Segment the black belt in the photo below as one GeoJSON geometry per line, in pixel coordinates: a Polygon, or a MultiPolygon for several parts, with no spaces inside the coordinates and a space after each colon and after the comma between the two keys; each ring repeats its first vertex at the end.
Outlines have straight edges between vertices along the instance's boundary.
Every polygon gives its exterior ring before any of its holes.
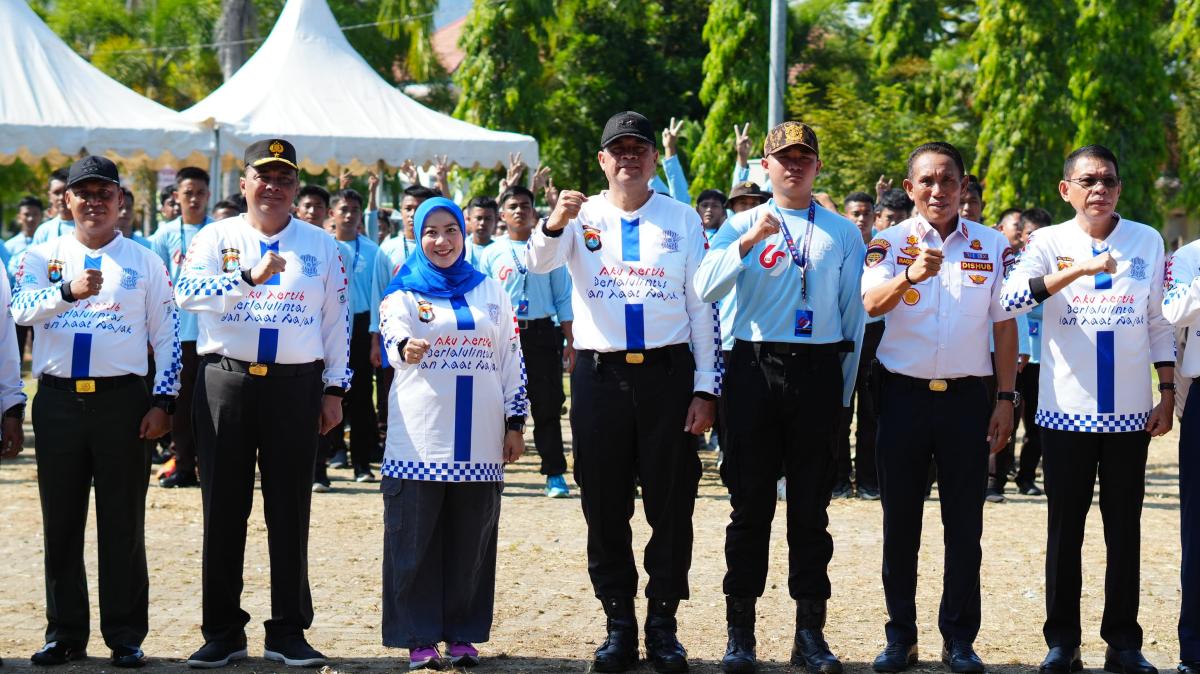
{"type": "Polygon", "coordinates": [[[627,365],[650,365],[670,362],[673,357],[678,357],[684,354],[691,358],[690,347],[686,344],[678,344],[647,350],[633,350],[609,352],[585,351],[580,352],[584,359],[591,358],[597,363],[627,365]]]}
{"type": "Polygon", "coordinates": [[[324,362],[320,360],[299,364],[275,364],[248,362],[208,353],[205,357],[205,364],[215,365],[225,370],[264,377],[294,377],[324,370],[324,362]]]}
{"type": "Polygon", "coordinates": [[[971,376],[948,379],[925,379],[908,376],[881,368],[888,378],[892,378],[909,384],[916,388],[939,392],[956,391],[970,385],[977,385],[983,378],[976,376],[971,376]]]}
{"type": "Polygon", "coordinates": [[[535,319],[517,319],[517,327],[522,331],[536,328],[553,327],[553,320],[547,316],[543,318],[535,319]]]}
{"type": "Polygon", "coordinates": [[[80,393],[94,393],[108,391],[120,388],[142,380],[142,376],[131,374],[107,377],[79,378],[63,378],[44,374],[40,377],[39,385],[55,389],[80,393]]]}
{"type": "MultiPolygon", "coordinates": [[[[764,353],[769,354],[792,356],[805,356],[823,354],[837,355],[843,353],[853,353],[855,345],[853,341],[846,340],[838,342],[820,344],[802,343],[770,342],[743,342],[752,345],[756,356],[761,357],[764,353]]],[[[744,340],[736,340],[740,343],[744,340]]]]}

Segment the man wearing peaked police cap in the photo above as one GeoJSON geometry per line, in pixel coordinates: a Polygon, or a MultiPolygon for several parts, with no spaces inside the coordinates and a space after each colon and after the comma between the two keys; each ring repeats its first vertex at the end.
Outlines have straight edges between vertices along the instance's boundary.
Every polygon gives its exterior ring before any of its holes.
{"type": "Polygon", "coordinates": [[[972,647],[981,622],[980,592],[981,534],[989,452],[1000,451],[1012,430],[1018,331],[1000,303],[1001,284],[1015,257],[1002,233],[959,216],[960,197],[968,184],[963,159],[951,144],[936,142],[919,146],[909,156],[904,188],[916,204],[917,215],[883,231],[867,245],[862,281],[863,304],[871,316],[887,315],[887,326],[877,350],[876,380],[880,399],[876,459],[884,520],[882,577],[889,619],[885,627],[887,646],[872,664],[877,672],[900,672],[917,663],[916,589],[918,552],[929,462],[936,463],[945,533],[944,585],[938,625],[943,640],[942,659],[952,672],[984,672],[984,665],[972,647]],[[993,374],[988,335],[994,335],[997,400],[990,401],[984,378],[993,374]]]}
{"type": "Polygon", "coordinates": [[[816,134],[805,124],[789,120],[775,127],[765,138],[763,163],[775,189],[773,200],[735,215],[718,233],[694,280],[704,301],[716,301],[736,288],[738,307],[733,327],[735,342],[727,366],[724,458],[721,475],[730,492],[733,512],[726,533],[726,594],[729,643],[722,667],[726,672],[752,672],[756,666],[754,628],[756,599],[765,592],[771,523],[776,507],[775,482],[782,473],[788,480],[787,518],[789,553],[789,593],[796,602],[796,629],[791,662],[822,674],[839,674],[843,668],[824,640],[823,630],[831,589],[827,569],[834,548],[826,517],[833,477],[834,420],[849,403],[856,379],[858,354],[865,318],[859,293],[864,244],[856,227],[842,216],[816,205],[811,188],[821,167],[816,134]]]}
{"type": "Polygon", "coordinates": [[[637,112],[621,112],[607,120],[597,159],[608,180],[608,190],[590,198],[576,191],[563,190],[551,215],[535,228],[530,247],[530,271],[543,274],[566,264],[572,280],[573,336],[577,359],[572,379],[575,476],[588,529],[588,568],[594,589],[607,615],[608,638],[595,653],[595,671],[618,672],[637,666],[637,623],[634,606],[638,575],[631,546],[635,485],[640,482],[645,512],[652,531],[645,553],[649,607],[644,629],[647,657],[658,672],[680,672],[688,669],[687,654],[676,638],[676,608],[687,595],[692,543],[692,515],[700,471],[695,437],[711,428],[719,386],[719,324],[714,307],[701,298],[691,280],[705,253],[706,241],[698,214],[691,207],[649,190],[646,183],[657,162],[653,127],[637,112]]]}
{"type": "Polygon", "coordinates": [[[152,251],[122,236],[115,227],[124,198],[116,165],[104,157],[88,156],[72,164],[67,181],[66,204],[76,224],[73,231],[27,249],[17,275],[18,287],[10,306],[16,322],[35,327],[32,373],[40,381],[32,414],[44,528],[47,613],[46,645],[30,658],[35,665],[55,665],[85,657],[89,633],[89,614],[83,543],[90,493],[95,489],[100,577],[100,621],[102,635],[116,667],[138,667],[146,661],[140,646],[148,631],[149,586],[144,537],[145,498],[151,465],[147,441],[167,433],[179,386],[180,348],[177,336],[178,319],[165,266],[152,251]],[[148,368],[146,345],[152,345],[154,359],[153,398],[144,381],[148,368]]]}
{"type": "Polygon", "coordinates": [[[175,293],[180,308],[197,313],[199,326],[197,351],[202,360],[195,393],[195,434],[204,507],[203,633],[206,644],[187,661],[191,667],[219,667],[247,655],[245,627],[250,617],[240,606],[247,520],[252,507],[256,458],[260,472],[271,565],[271,618],[265,622],[265,658],[294,666],[317,666],[325,659],[303,636],[314,616],[306,568],[312,479],[319,435],[341,422],[342,400],[350,386],[347,278],[335,241],[325,232],[289,215],[299,187],[295,149],[284,139],[268,139],[248,146],[240,185],[248,207],[247,213],[207,225],[193,237],[175,293]]]}

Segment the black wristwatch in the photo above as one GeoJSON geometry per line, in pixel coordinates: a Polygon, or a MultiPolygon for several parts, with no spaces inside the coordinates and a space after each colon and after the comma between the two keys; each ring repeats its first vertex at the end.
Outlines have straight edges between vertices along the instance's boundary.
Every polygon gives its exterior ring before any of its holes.
{"type": "Polygon", "coordinates": [[[337,386],[326,386],[323,392],[325,395],[329,395],[341,398],[345,398],[347,393],[345,389],[337,386]]]}
{"type": "Polygon", "coordinates": [[[1166,382],[1158,384],[1158,389],[1160,393],[1167,391],[1176,392],[1176,387],[1175,383],[1171,382],[1166,382]]]}
{"type": "Polygon", "coordinates": [[[250,270],[242,270],[240,275],[243,281],[247,284],[252,287],[256,287],[257,284],[254,281],[250,270]]]}
{"type": "Polygon", "coordinates": [[[154,396],[153,406],[162,409],[167,415],[173,415],[176,410],[176,397],[160,394],[154,396]]]}
{"type": "Polygon", "coordinates": [[[26,405],[25,403],[19,403],[14,405],[4,412],[3,416],[9,418],[14,418],[24,420],[26,405]]]}
{"type": "Polygon", "coordinates": [[[526,418],[523,416],[511,416],[506,419],[506,431],[515,431],[523,434],[525,431],[526,423],[526,418]]]}
{"type": "Polygon", "coordinates": [[[1010,401],[1015,409],[1020,403],[1022,398],[1018,391],[1001,391],[996,394],[997,401],[1010,401]]]}

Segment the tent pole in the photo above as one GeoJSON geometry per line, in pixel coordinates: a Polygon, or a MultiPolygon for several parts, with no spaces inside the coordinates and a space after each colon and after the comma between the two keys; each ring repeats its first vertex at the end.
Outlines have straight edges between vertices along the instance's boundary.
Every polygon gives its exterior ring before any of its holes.
{"type": "Polygon", "coordinates": [[[221,152],[219,126],[214,125],[213,131],[214,143],[213,141],[214,152],[210,174],[210,196],[208,209],[211,214],[217,202],[221,199],[220,191],[222,183],[221,164],[221,152]]]}

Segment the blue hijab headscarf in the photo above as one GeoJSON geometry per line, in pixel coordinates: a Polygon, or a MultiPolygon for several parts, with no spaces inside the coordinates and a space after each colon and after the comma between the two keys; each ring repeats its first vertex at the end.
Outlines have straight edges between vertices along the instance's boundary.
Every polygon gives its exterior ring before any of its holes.
{"type": "Polygon", "coordinates": [[[425,200],[419,207],[414,217],[414,226],[418,244],[414,253],[410,255],[392,280],[384,293],[384,297],[398,290],[406,290],[433,297],[448,298],[464,295],[482,282],[486,277],[467,262],[465,258],[467,241],[463,213],[453,201],[442,196],[425,200]],[[463,235],[463,249],[454,264],[446,268],[438,267],[427,258],[420,244],[427,218],[436,210],[446,210],[454,216],[463,235]]]}

